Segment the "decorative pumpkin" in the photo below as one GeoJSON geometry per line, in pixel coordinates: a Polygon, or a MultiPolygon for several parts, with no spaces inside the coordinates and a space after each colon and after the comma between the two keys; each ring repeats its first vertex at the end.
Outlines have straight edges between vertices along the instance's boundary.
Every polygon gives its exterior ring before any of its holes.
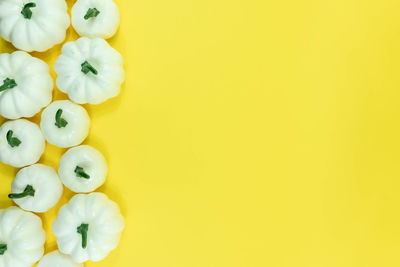
{"type": "Polygon", "coordinates": [[[12,193],[8,195],[16,204],[25,210],[36,212],[45,212],[57,204],[63,192],[63,186],[55,170],[51,167],[40,164],[35,164],[21,169],[17,174],[12,183],[11,189],[12,193]]]}
{"type": "Polygon", "coordinates": [[[17,48],[28,52],[35,51],[43,52],[57,44],[63,42],[66,36],[66,31],[70,24],[70,21],[65,0],[2,0],[0,3],[0,34],[5,40],[10,42],[17,48]]]}
{"type": "Polygon", "coordinates": [[[124,225],[124,220],[120,212],[119,206],[102,193],[92,193],[90,194],[80,194],[76,195],[65,205],[60,210],[56,219],[53,224],[53,231],[57,239],[57,243],[60,251],[65,254],[71,255],[72,259],[76,262],[82,263],[88,260],[95,261],[99,261],[105,258],[111,251],[117,247],[124,225]]]}
{"type": "Polygon", "coordinates": [[[79,35],[88,37],[92,38],[97,37],[107,39],[113,36],[116,32],[118,28],[120,20],[119,10],[118,7],[113,0],[77,0],[71,10],[72,22],[73,27],[77,31],[79,35]]]}
{"type": "Polygon", "coordinates": [[[36,124],[24,119],[18,119],[20,120],[9,121],[5,122],[0,128],[0,161],[6,164],[16,167],[22,167],[34,164],[39,160],[45,149],[45,141],[42,133],[40,129],[36,124]]]}
{"type": "Polygon", "coordinates": [[[88,193],[94,191],[104,183],[108,172],[108,168],[107,163],[103,155],[98,151],[90,146],[82,145],[83,146],[74,147],[68,150],[61,158],[58,172],[63,184],[73,192],[82,193],[88,193]]]}
{"type": "Polygon", "coordinates": [[[66,100],[62,100],[60,101],[56,101],[49,105],[42,113],[40,126],[46,140],[50,143],[59,147],[65,148],[79,145],[85,140],[89,132],[90,122],[90,118],[86,110],[81,106],[66,100]]]}
{"type": "Polygon", "coordinates": [[[0,267],[30,267],[42,257],[44,252],[44,244],[46,237],[46,235],[42,227],[42,222],[40,218],[32,213],[23,210],[13,206],[6,209],[0,210],[0,267]]]}
{"type": "Polygon", "coordinates": [[[66,43],[62,49],[62,53],[55,62],[54,68],[58,76],[56,81],[58,87],[62,92],[67,93],[71,100],[79,104],[99,104],[113,97],[117,96],[120,92],[121,85],[125,78],[122,56],[104,40],[99,38],[90,39],[86,37],[82,37],[76,41],[66,43]]]}
{"type": "Polygon", "coordinates": [[[37,58],[31,56],[27,53],[22,51],[17,51],[11,54],[6,53],[0,54],[0,115],[8,119],[18,119],[24,117],[32,117],[51,102],[52,98],[53,84],[53,80],[50,74],[48,65],[43,61],[37,58]]]}

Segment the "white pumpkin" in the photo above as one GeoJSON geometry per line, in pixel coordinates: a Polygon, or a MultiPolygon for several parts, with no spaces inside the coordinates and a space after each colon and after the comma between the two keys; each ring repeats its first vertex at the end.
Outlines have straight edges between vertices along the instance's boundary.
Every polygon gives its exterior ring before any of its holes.
{"type": "Polygon", "coordinates": [[[17,207],[10,207],[0,211],[0,267],[30,267],[42,257],[44,252],[44,244],[46,235],[42,227],[42,222],[40,218],[32,213],[24,211],[17,207]]]}
{"type": "Polygon", "coordinates": [[[0,161],[4,163],[18,168],[30,165],[35,163],[39,160],[45,149],[45,141],[42,133],[40,129],[36,124],[24,119],[20,119],[18,120],[5,122],[0,128],[0,161]]]}
{"type": "Polygon", "coordinates": [[[62,92],[67,93],[71,100],[79,104],[83,104],[87,103],[94,104],[98,104],[118,95],[120,91],[121,85],[125,78],[122,56],[104,40],[99,38],[90,39],[86,37],[82,37],[76,41],[66,43],[62,49],[62,53],[55,62],[54,67],[57,74],[57,86],[62,92]]]}
{"type": "Polygon", "coordinates": [[[8,119],[17,119],[23,117],[32,117],[51,102],[53,87],[53,81],[49,71],[48,65],[43,61],[37,58],[31,56],[27,53],[22,51],[17,51],[11,54],[6,53],[0,54],[0,115],[8,119]]]}
{"type": "Polygon", "coordinates": [[[99,187],[104,184],[108,171],[107,162],[102,154],[91,146],[83,145],[82,146],[74,147],[68,150],[61,158],[58,171],[62,183],[73,192],[82,193],[87,193],[95,190],[99,187]]]}
{"type": "Polygon", "coordinates": [[[83,107],[68,100],[59,100],[61,101],[56,101],[49,105],[42,113],[40,126],[45,137],[48,142],[59,147],[65,148],[68,147],[76,146],[82,143],[88,135],[90,124],[90,118],[87,112],[83,107]]]}
{"type": "Polygon", "coordinates": [[[55,170],[51,167],[40,164],[36,164],[24,168],[19,171],[13,181],[11,187],[11,193],[9,196],[16,204],[25,210],[36,212],[45,212],[57,204],[63,192],[63,186],[55,170]]]}
{"type": "Polygon", "coordinates": [[[90,194],[80,194],[76,195],[65,205],[60,210],[56,219],[53,224],[53,232],[57,239],[57,243],[60,251],[65,254],[71,255],[73,260],[80,263],[84,262],[88,260],[95,261],[99,261],[105,258],[111,251],[117,247],[124,225],[124,219],[120,212],[119,206],[102,193],[92,193],[90,194]]]}
{"type": "Polygon", "coordinates": [[[75,263],[69,255],[66,255],[61,253],[57,250],[56,250],[45,255],[40,261],[37,266],[38,267],[83,267],[83,264],[77,263],[75,263]]]}
{"type": "Polygon", "coordinates": [[[66,36],[66,31],[70,24],[70,21],[65,0],[2,0],[0,3],[0,35],[6,40],[10,42],[17,48],[28,52],[35,51],[43,52],[57,44],[63,42],[66,36]]]}
{"type": "Polygon", "coordinates": [[[79,35],[93,38],[98,37],[106,39],[112,37],[116,32],[118,28],[120,20],[119,10],[118,7],[113,0],[77,0],[77,1],[72,8],[71,13],[72,21],[72,25],[79,35]]]}

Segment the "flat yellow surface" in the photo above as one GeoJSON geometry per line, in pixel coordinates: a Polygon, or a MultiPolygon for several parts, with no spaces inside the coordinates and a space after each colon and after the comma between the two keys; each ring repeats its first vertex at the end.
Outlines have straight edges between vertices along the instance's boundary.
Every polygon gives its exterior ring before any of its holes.
{"type": "MultiPolygon", "coordinates": [[[[100,190],[119,203],[128,224],[119,246],[105,261],[84,266],[191,267],[394,267],[400,264],[400,0],[167,0],[118,0],[122,18],[119,33],[109,41],[124,56],[127,78],[119,97],[97,106],[86,106],[92,118],[91,134],[86,142],[104,153],[109,162],[110,171],[107,182],[100,190]]],[[[16,169],[0,164],[0,208],[13,204],[6,198],[16,169]]],[[[60,206],[73,195],[68,190],[58,206],[42,216],[48,234],[47,251],[56,249],[55,238],[51,232],[51,224],[60,206]]],[[[48,145],[41,162],[56,167],[64,150],[48,145]]],[[[58,46],[45,53],[34,53],[52,66],[62,47],[58,46]]],[[[0,52],[8,52],[14,49],[8,44],[0,41],[0,52]]],[[[67,40],[77,39],[76,33],[70,28],[67,40]]],[[[55,89],[55,99],[63,99],[67,97],[55,89]]]]}

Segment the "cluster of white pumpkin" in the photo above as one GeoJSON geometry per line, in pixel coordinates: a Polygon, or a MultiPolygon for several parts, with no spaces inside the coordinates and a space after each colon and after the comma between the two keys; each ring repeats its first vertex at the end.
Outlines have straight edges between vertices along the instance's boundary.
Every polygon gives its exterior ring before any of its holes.
{"type": "Polygon", "coordinates": [[[31,56],[26,52],[36,51],[43,52],[64,41],[70,21],[65,0],[1,0],[0,5],[0,35],[20,50],[10,54],[0,54],[0,115],[10,120],[4,123],[0,128],[0,161],[11,166],[21,168],[12,183],[10,198],[19,206],[0,210],[0,267],[28,267],[40,260],[38,267],[77,267],[87,260],[98,261],[104,259],[118,244],[124,225],[124,221],[118,205],[102,193],[91,193],[105,182],[108,170],[106,160],[100,152],[90,146],[80,145],[87,137],[90,125],[90,119],[85,109],[78,104],[99,104],[119,94],[121,85],[125,78],[122,56],[104,40],[114,35],[119,25],[119,10],[113,0],[77,0],[71,11],[73,27],[82,37],[75,41],[66,43],[54,66],[57,76],[57,85],[60,90],[68,95],[71,100],[56,101],[52,103],[53,81],[47,64],[41,60],[31,56]],[[39,217],[31,212],[45,212],[56,205],[61,197],[63,190],[63,184],[74,192],[91,194],[77,194],[65,205],[60,209],[52,228],[57,240],[59,250],[43,256],[46,235],[39,217]],[[37,163],[45,149],[45,140],[56,146],[70,149],[62,156],[57,173],[53,168],[37,163]],[[43,109],[40,126],[23,118],[30,118],[43,109]]]}

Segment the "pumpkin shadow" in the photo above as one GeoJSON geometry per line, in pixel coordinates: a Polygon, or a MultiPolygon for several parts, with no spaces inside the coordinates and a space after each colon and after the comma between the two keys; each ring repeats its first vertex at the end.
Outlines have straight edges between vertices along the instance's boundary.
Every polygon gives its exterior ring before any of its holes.
{"type": "Polygon", "coordinates": [[[5,209],[11,206],[13,206],[13,201],[11,200],[6,199],[8,200],[1,200],[0,203],[0,210],[3,209],[5,209]]]}
{"type": "Polygon", "coordinates": [[[11,43],[6,41],[2,38],[0,36],[0,53],[11,53],[17,50],[11,43]]]}

